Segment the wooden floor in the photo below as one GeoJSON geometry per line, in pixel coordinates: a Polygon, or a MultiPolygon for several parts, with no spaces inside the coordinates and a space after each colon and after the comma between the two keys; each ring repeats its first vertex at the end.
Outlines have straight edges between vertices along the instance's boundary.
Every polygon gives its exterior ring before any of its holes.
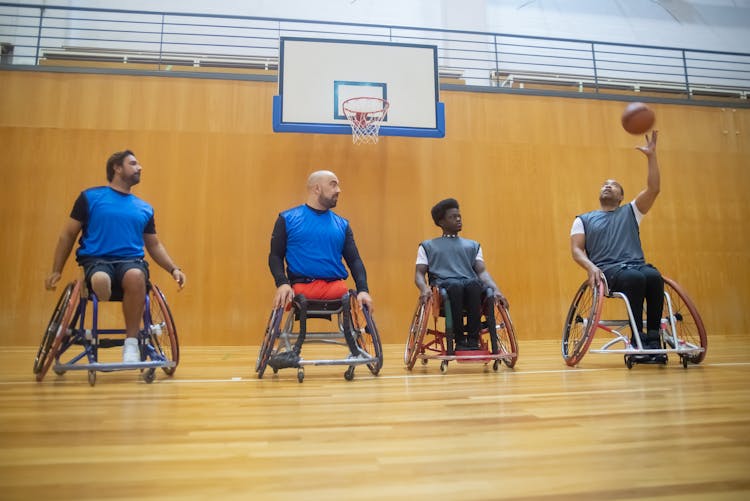
{"type": "MultiPolygon", "coordinates": [[[[108,499],[299,499],[561,500],[666,499],[693,500],[750,499],[750,343],[747,339],[711,337],[706,362],[685,369],[674,359],[666,366],[638,366],[628,371],[618,355],[588,354],[577,369],[564,366],[557,341],[521,341],[518,367],[494,372],[479,364],[450,364],[448,374],[441,374],[436,363],[416,367],[411,374],[402,368],[403,346],[385,346],[386,364],[378,378],[359,367],[354,382],[344,381],[342,368],[307,367],[305,383],[299,384],[293,369],[257,380],[252,372],[257,347],[183,348],[181,363],[173,379],[160,374],[152,385],[143,383],[135,371],[99,374],[95,388],[88,385],[86,372],[70,372],[60,378],[51,372],[42,383],[34,383],[31,371],[35,348],[4,348],[0,353],[0,499],[108,499]]],[[[304,354],[316,354],[312,346],[304,354]]]]}

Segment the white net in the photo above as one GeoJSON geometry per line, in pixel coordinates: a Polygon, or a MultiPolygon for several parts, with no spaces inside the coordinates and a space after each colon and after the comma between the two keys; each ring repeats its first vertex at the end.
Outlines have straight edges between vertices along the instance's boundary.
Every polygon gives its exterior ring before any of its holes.
{"type": "Polygon", "coordinates": [[[382,122],[386,117],[389,107],[388,101],[379,98],[369,97],[357,97],[346,100],[342,104],[343,111],[352,126],[352,136],[354,144],[377,144],[379,137],[379,129],[382,122]]]}

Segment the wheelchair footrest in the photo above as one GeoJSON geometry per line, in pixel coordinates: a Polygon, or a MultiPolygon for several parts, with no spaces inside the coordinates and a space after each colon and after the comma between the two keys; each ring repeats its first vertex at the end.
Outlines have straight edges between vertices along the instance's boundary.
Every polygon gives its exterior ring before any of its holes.
{"type": "Polygon", "coordinates": [[[474,350],[466,351],[459,351],[457,350],[454,355],[421,356],[418,358],[427,359],[432,359],[463,362],[487,362],[497,360],[512,359],[515,354],[500,353],[495,354],[485,351],[474,350]]]}
{"type": "Polygon", "coordinates": [[[315,360],[308,360],[300,359],[299,366],[314,365],[331,365],[354,366],[377,363],[378,359],[375,357],[371,357],[361,358],[363,357],[353,358],[350,357],[343,359],[315,360]]]}
{"type": "Polygon", "coordinates": [[[160,368],[168,368],[175,367],[176,363],[173,361],[166,362],[158,361],[146,361],[134,363],[99,363],[99,362],[83,364],[57,364],[53,367],[55,371],[90,370],[101,372],[108,372],[137,369],[160,368]]]}
{"type": "Polygon", "coordinates": [[[654,354],[650,355],[646,354],[637,354],[629,356],[632,364],[656,364],[661,365],[666,364],[668,359],[666,354],[654,354]]]}

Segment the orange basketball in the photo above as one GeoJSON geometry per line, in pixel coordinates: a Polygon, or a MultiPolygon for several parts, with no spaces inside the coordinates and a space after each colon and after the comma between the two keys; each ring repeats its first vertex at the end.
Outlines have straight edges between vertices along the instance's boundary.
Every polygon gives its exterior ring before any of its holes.
{"type": "Polygon", "coordinates": [[[654,126],[655,120],[655,114],[646,104],[639,102],[632,102],[626,107],[622,114],[621,120],[623,128],[630,134],[638,135],[646,133],[654,126]]]}

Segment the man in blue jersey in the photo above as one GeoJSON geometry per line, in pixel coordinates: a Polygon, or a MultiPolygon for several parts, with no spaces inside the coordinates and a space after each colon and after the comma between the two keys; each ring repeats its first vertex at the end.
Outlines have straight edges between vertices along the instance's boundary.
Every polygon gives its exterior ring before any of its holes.
{"type": "Polygon", "coordinates": [[[60,278],[77,236],[81,234],[76,254],[77,262],[83,267],[87,286],[102,300],[121,300],[126,327],[126,337],[123,347],[123,363],[137,363],[141,359],[137,339],[137,335],[144,308],[147,282],[149,277],[148,265],[144,260],[144,246],[156,263],[169,272],[181,289],[185,285],[186,276],[174,263],[157,237],[154,220],[154,210],[149,204],[131,193],[131,188],[140,182],[142,168],[132,151],[126,150],[112,154],[105,165],[108,185],[88,189],[81,192],[61,233],[54,254],[52,270],[45,282],[46,289],[54,289],[60,278]]]}
{"type": "MultiPolygon", "coordinates": [[[[450,303],[450,311],[456,350],[479,350],[479,338],[481,326],[481,304],[483,291],[492,289],[494,297],[507,308],[508,302],[486,269],[481,247],[478,242],[459,237],[458,233],[462,230],[462,219],[457,200],[450,198],[439,202],[430,210],[434,223],[442,229],[442,237],[424,241],[419,245],[416,262],[415,283],[420,292],[420,301],[426,301],[432,296],[431,285],[445,289],[450,303]],[[466,314],[466,335],[463,331],[464,310],[466,314]],[[429,285],[425,278],[426,274],[429,278],[429,285]]],[[[449,355],[454,354],[454,347],[449,338],[447,349],[449,355]]]]}
{"type": "MultiPolygon", "coordinates": [[[[323,170],[312,173],[308,178],[306,203],[282,212],[276,220],[271,239],[269,258],[269,267],[277,287],[273,302],[273,308],[285,307],[296,294],[302,294],[308,299],[339,299],[349,290],[346,281],[348,274],[342,260],[346,261],[355,283],[358,302],[372,311],[373,303],[368,291],[366,271],[356,245],[349,221],[331,211],[336,205],[341,191],[338,178],[333,172],[323,170]]],[[[344,331],[352,356],[356,356],[358,351],[350,332],[344,331]]]]}
{"type": "Polygon", "coordinates": [[[604,182],[599,194],[600,209],[583,214],[575,218],[571,231],[571,249],[573,259],[587,271],[589,284],[594,288],[605,277],[610,290],[624,293],[628,298],[631,310],[637,323],[643,318],[643,303],[645,298],[647,305],[646,333],[639,333],[645,349],[660,349],[659,331],[663,306],[663,280],[657,269],[645,261],[640,238],[639,229],[642,218],[652,207],[660,191],[660,174],[656,151],[658,132],[654,130],[651,137],[646,136],[647,145],[636,147],[647,157],[647,174],[646,187],[628,204],[621,206],[624,196],[624,190],[618,182],[610,179],[604,182]]]}

